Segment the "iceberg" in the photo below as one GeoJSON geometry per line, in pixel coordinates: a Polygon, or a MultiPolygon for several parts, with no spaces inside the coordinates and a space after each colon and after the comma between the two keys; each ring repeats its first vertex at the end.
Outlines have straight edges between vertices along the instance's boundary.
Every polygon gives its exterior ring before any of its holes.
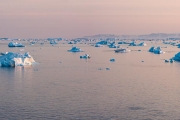
{"type": "Polygon", "coordinates": [[[32,65],[34,62],[35,64],[35,62],[32,56],[31,55],[30,56],[28,52],[24,53],[25,54],[10,52],[6,52],[8,53],[5,53],[0,56],[0,66],[10,67],[21,66],[32,65]]]}
{"type": "Polygon", "coordinates": [[[73,46],[70,51],[69,49],[68,52],[84,52],[84,51],[77,47],[73,46]]]}
{"type": "Polygon", "coordinates": [[[51,40],[50,43],[51,44],[58,44],[55,40],[51,40]]]}
{"type": "Polygon", "coordinates": [[[129,46],[137,46],[137,45],[134,41],[130,43],[129,46]]]}
{"type": "Polygon", "coordinates": [[[104,47],[100,44],[95,44],[95,47],[104,47]]]}
{"type": "Polygon", "coordinates": [[[180,52],[176,54],[175,55],[172,59],[176,61],[180,61],[180,52]]]}
{"type": "Polygon", "coordinates": [[[96,42],[96,44],[107,45],[109,43],[107,41],[103,40],[102,41],[96,42]]]}
{"type": "Polygon", "coordinates": [[[133,41],[133,42],[130,43],[129,46],[146,46],[148,45],[144,42],[142,42],[138,44],[133,41]]]}
{"type": "Polygon", "coordinates": [[[149,52],[154,52],[155,48],[153,47],[152,46],[149,50],[149,52]]]}
{"type": "Polygon", "coordinates": [[[160,47],[154,48],[156,47],[151,47],[149,50],[149,52],[153,52],[155,54],[162,54],[166,52],[162,51],[160,47]]]}
{"type": "Polygon", "coordinates": [[[15,42],[11,42],[7,45],[10,47],[25,47],[23,44],[15,42]]]}
{"type": "Polygon", "coordinates": [[[148,45],[144,42],[141,42],[141,43],[136,46],[146,46],[148,45]]]}
{"type": "Polygon", "coordinates": [[[113,42],[108,45],[110,49],[111,48],[120,48],[120,46],[115,44],[115,42],[113,42]]]}
{"type": "Polygon", "coordinates": [[[85,58],[86,59],[90,58],[90,55],[86,54],[82,56],[79,57],[81,58],[85,58]]]}
{"type": "Polygon", "coordinates": [[[111,62],[115,62],[115,59],[113,58],[110,59],[111,62]]]}

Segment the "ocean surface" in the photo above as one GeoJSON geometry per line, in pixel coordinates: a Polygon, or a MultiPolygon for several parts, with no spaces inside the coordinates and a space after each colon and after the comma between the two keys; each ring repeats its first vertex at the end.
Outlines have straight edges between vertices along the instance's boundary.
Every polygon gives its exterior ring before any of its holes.
{"type": "MultiPolygon", "coordinates": [[[[180,62],[169,63],[165,63],[163,59],[171,59],[180,49],[175,46],[168,45],[156,42],[146,42],[147,46],[130,46],[127,48],[133,51],[127,53],[115,53],[113,48],[103,47],[97,48],[87,44],[75,44],[86,52],[75,53],[67,52],[71,47],[73,45],[60,43],[54,46],[53,46],[48,43],[41,45],[38,43],[34,45],[30,45],[26,42],[22,42],[27,46],[24,48],[9,48],[6,41],[0,41],[0,52],[4,52],[8,51],[15,52],[20,52],[19,49],[24,49],[24,52],[29,52],[33,57],[37,63],[33,66],[25,67],[18,66],[14,68],[0,67],[0,120],[180,120],[180,62]],[[148,52],[149,48],[154,45],[155,46],[168,47],[166,48],[161,49],[167,53],[158,55],[148,52]],[[86,53],[90,55],[91,59],[80,59],[80,56],[86,54],[86,53]],[[110,62],[110,58],[115,58],[115,62],[110,62]]],[[[127,45],[120,45],[123,47],[127,47],[127,45]]]]}

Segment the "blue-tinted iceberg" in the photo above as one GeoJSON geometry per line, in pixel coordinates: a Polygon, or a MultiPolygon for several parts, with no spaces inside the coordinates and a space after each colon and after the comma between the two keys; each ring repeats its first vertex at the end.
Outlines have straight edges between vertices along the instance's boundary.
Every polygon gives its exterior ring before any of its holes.
{"type": "Polygon", "coordinates": [[[90,58],[90,55],[86,54],[82,56],[79,57],[81,58],[85,58],[86,59],[90,58]]]}
{"type": "Polygon", "coordinates": [[[102,45],[100,44],[95,44],[95,47],[102,47],[102,45]]]}
{"type": "Polygon", "coordinates": [[[119,48],[120,46],[115,44],[115,42],[113,42],[109,44],[108,47],[111,48],[119,48]]]}
{"type": "Polygon", "coordinates": [[[23,66],[32,65],[34,62],[35,64],[35,62],[32,56],[31,55],[30,56],[28,52],[24,53],[25,54],[10,52],[8,52],[6,53],[1,56],[0,57],[0,66],[12,67],[17,66],[23,66]]]}
{"type": "Polygon", "coordinates": [[[51,44],[58,44],[55,40],[51,40],[50,43],[51,44]]]}
{"type": "Polygon", "coordinates": [[[152,52],[156,54],[162,54],[166,52],[162,51],[160,47],[154,48],[156,47],[151,47],[149,50],[149,52],[152,52]]]}
{"type": "Polygon", "coordinates": [[[154,52],[155,48],[156,47],[151,47],[149,50],[149,52],[154,52]]]}
{"type": "Polygon", "coordinates": [[[111,62],[115,62],[115,59],[113,58],[110,59],[111,62]]]}
{"type": "Polygon", "coordinates": [[[134,41],[130,43],[129,46],[137,46],[137,45],[134,41]]]}
{"type": "Polygon", "coordinates": [[[73,46],[70,51],[69,49],[68,52],[84,52],[84,51],[77,47],[73,46]]]}
{"type": "Polygon", "coordinates": [[[15,42],[11,42],[7,45],[10,47],[25,47],[23,44],[15,42]]]}
{"type": "Polygon", "coordinates": [[[96,42],[96,44],[107,45],[109,43],[107,41],[103,40],[102,41],[96,42]]]}
{"type": "Polygon", "coordinates": [[[136,46],[146,46],[148,45],[144,42],[141,42],[141,43],[136,46]]]}
{"type": "Polygon", "coordinates": [[[133,42],[130,43],[129,46],[146,46],[148,45],[144,42],[142,42],[138,44],[133,41],[133,42]]]}
{"type": "Polygon", "coordinates": [[[180,61],[180,52],[176,54],[175,55],[172,59],[176,61],[180,61]]]}

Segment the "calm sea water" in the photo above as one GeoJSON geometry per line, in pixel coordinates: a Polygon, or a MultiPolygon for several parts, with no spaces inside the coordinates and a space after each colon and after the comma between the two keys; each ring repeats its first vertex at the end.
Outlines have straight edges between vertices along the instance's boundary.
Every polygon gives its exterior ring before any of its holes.
{"type": "MultiPolygon", "coordinates": [[[[174,56],[180,49],[173,46],[156,43],[147,42],[148,46],[142,47],[128,47],[133,51],[129,53],[114,53],[113,49],[106,47],[95,48],[93,46],[82,44],[75,45],[86,52],[76,53],[67,52],[67,50],[71,49],[71,45],[67,44],[59,44],[52,47],[48,42],[43,45],[38,44],[31,46],[28,43],[24,50],[30,53],[38,64],[28,67],[18,67],[12,68],[0,67],[0,120],[83,120],[176,120],[180,119],[180,62],[169,63],[165,63],[163,59],[168,59],[174,56]],[[167,53],[159,55],[147,52],[152,45],[169,46],[166,48],[161,48],[167,53]],[[85,53],[90,54],[91,58],[87,60],[78,58],[80,55],[84,55],[85,53]],[[110,58],[115,58],[115,62],[110,62],[110,58]],[[106,68],[110,68],[110,70],[106,70],[106,68]]],[[[0,52],[12,51],[17,52],[20,48],[7,48],[7,42],[2,42],[0,45],[0,52]]],[[[125,44],[121,46],[127,47],[125,44]]]]}

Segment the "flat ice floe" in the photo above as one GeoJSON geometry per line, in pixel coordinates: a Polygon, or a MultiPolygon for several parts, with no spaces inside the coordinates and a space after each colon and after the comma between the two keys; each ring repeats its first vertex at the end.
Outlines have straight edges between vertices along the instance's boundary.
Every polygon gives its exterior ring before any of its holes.
{"type": "Polygon", "coordinates": [[[28,52],[24,53],[25,54],[10,52],[6,52],[8,53],[1,54],[0,59],[0,66],[12,67],[19,66],[25,66],[32,65],[34,62],[35,64],[35,62],[32,56],[31,55],[30,56],[28,52]]]}
{"type": "Polygon", "coordinates": [[[118,49],[114,50],[116,53],[126,53],[131,51],[131,50],[123,48],[118,49]]]}

